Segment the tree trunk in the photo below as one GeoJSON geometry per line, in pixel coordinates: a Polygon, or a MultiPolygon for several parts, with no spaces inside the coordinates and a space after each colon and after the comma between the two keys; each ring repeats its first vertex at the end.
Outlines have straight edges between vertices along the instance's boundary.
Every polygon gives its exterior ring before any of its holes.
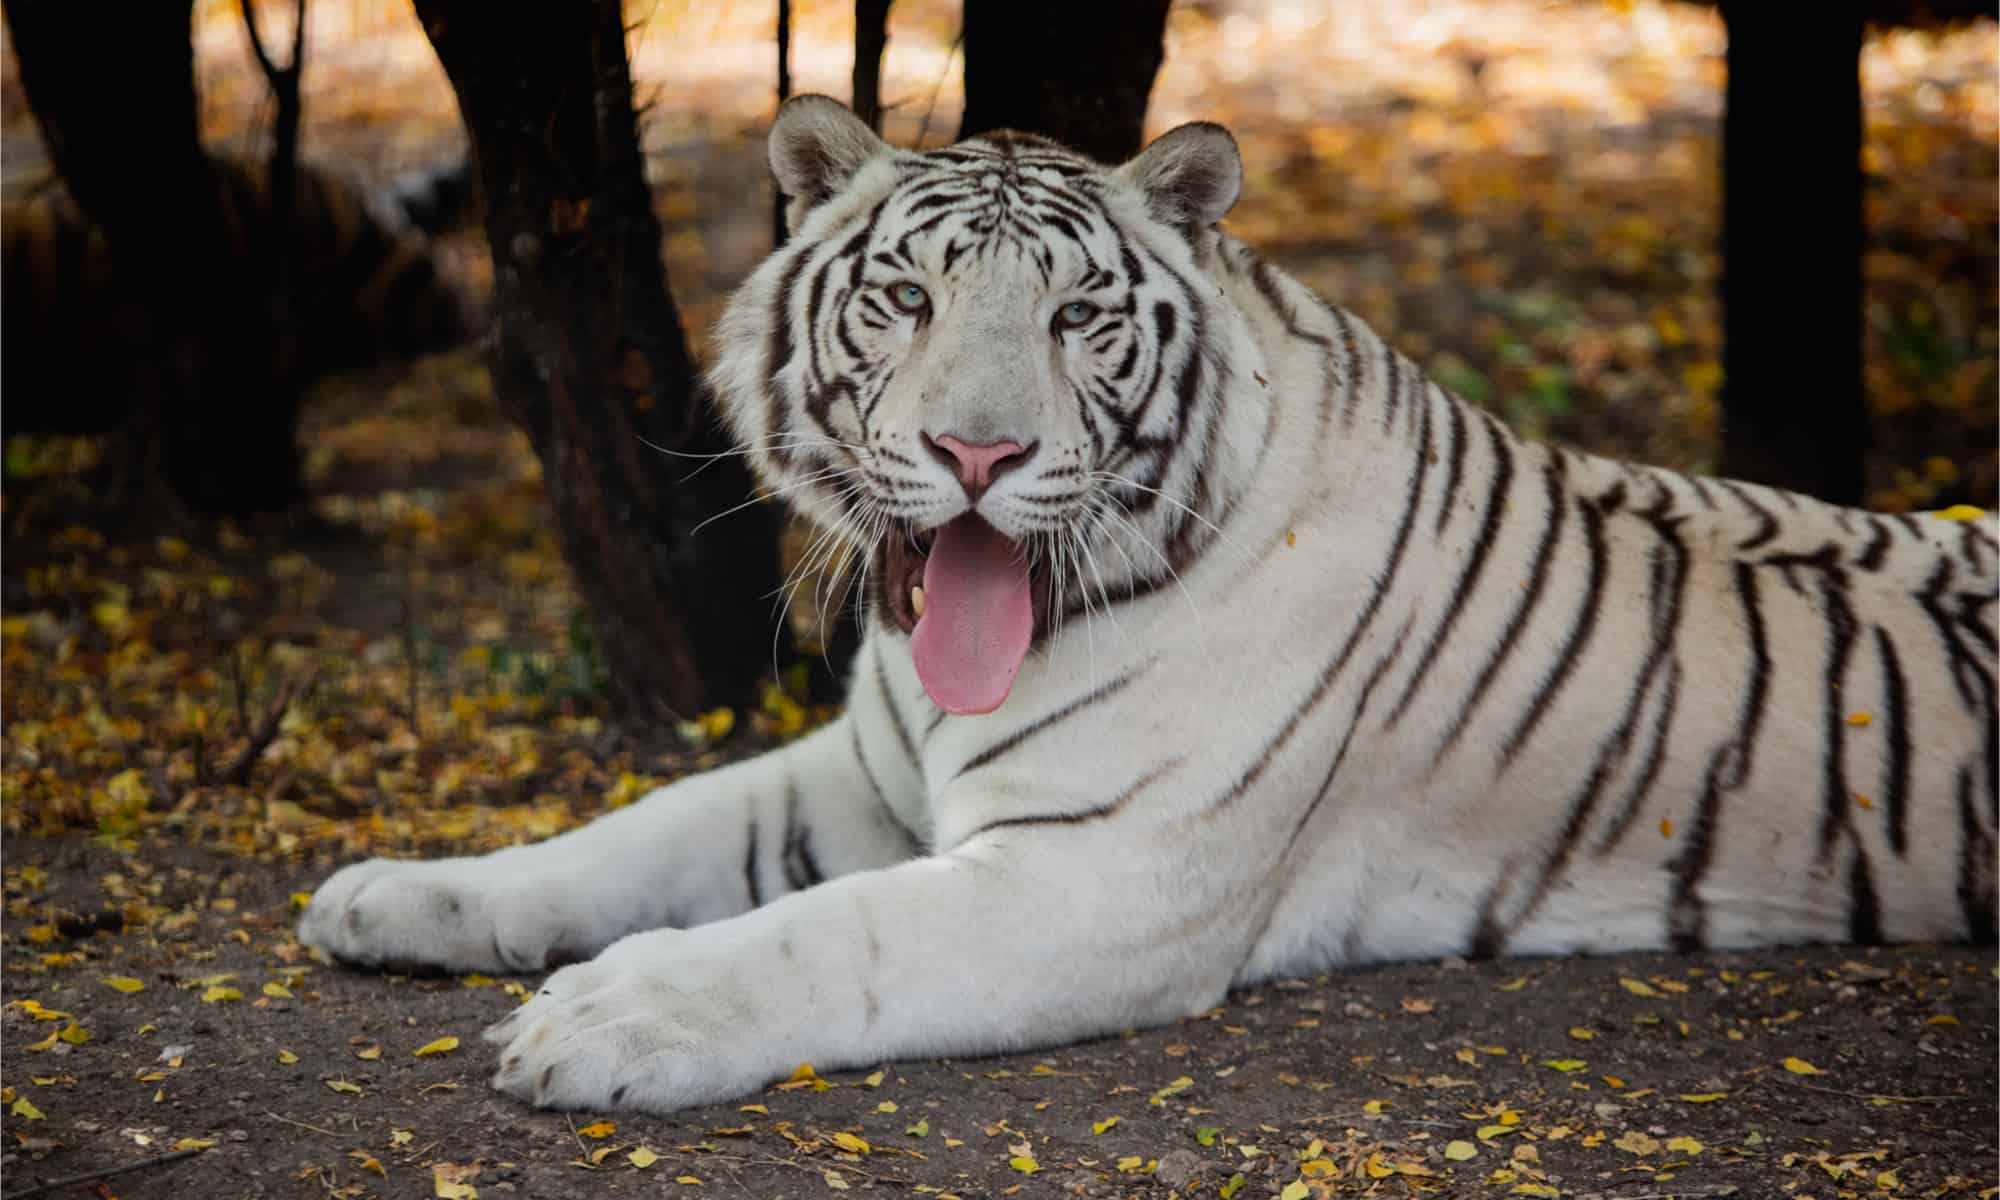
{"type": "Polygon", "coordinates": [[[887,23],[891,0],[855,0],[855,51],[851,80],[851,106],[856,115],[874,131],[880,134],[882,118],[880,91],[881,66],[887,43],[887,23]]]}
{"type": "MultiPolygon", "coordinates": [[[[119,503],[148,505],[162,477],[181,501],[210,512],[237,513],[280,509],[297,497],[298,462],[293,433],[298,394],[276,353],[269,315],[250,282],[251,263],[269,247],[252,242],[258,232],[229,226],[220,176],[198,143],[189,0],[158,0],[119,12],[116,36],[106,37],[102,15],[70,0],[14,0],[5,9],[23,81],[53,162],[79,208],[104,233],[120,275],[156,323],[155,344],[143,352],[155,376],[134,400],[117,445],[119,503]]],[[[25,377],[26,386],[38,392],[65,386],[59,363],[52,377],[25,377]]]]}
{"type": "Polygon", "coordinates": [[[696,378],[659,255],[661,235],[641,169],[620,3],[602,0],[539,7],[531,14],[478,0],[417,0],[417,11],[455,89],[478,167],[495,278],[498,335],[492,362],[496,392],[528,434],[541,460],[564,551],[595,625],[616,703],[629,717],[661,718],[747,697],[772,661],[777,510],[756,503],[695,533],[700,522],[747,500],[752,484],[738,457],[697,464],[663,455],[647,444],[692,455],[729,449],[696,378]]]}
{"type": "Polygon", "coordinates": [[[1862,123],[1859,61],[1862,27],[1859,10],[1838,3],[1804,16],[1790,6],[1747,0],[1722,4],[1728,34],[1724,156],[1724,474],[1850,505],[1861,503],[1868,421],[1862,393],[1861,252],[1862,123]],[[1802,348],[1789,331],[1805,331],[1802,348]]]}
{"type": "Polygon", "coordinates": [[[1004,128],[1045,135],[1104,163],[1121,163],[1141,149],[1147,97],[1164,56],[1164,32],[1169,0],[1122,0],[1118,3],[1056,3],[1049,0],[964,0],[964,22],[966,103],[959,138],[1004,128]]]}

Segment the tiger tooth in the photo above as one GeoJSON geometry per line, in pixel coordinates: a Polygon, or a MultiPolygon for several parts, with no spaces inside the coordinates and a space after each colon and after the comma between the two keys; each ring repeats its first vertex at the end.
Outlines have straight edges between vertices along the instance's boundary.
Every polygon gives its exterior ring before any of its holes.
{"type": "Polygon", "coordinates": [[[910,600],[913,613],[917,618],[921,619],[925,612],[927,601],[925,593],[921,586],[912,585],[910,596],[910,600]]]}

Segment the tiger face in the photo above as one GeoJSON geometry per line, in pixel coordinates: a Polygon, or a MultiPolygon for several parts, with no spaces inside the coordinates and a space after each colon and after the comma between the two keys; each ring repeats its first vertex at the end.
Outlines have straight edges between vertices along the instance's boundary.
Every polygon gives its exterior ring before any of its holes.
{"type": "Polygon", "coordinates": [[[1199,259],[1214,250],[1214,225],[1234,202],[1242,174],[1232,138],[1217,125],[1183,125],[1121,168],[1109,169],[1039,138],[1003,132],[924,154],[892,150],[843,107],[822,97],[798,97],[782,110],[770,136],[771,168],[791,201],[794,238],[734,295],[720,328],[722,352],[711,383],[763,483],[820,524],[826,545],[855,550],[879,617],[908,635],[919,678],[939,706],[954,713],[988,713],[1003,703],[1028,652],[1074,611],[1106,606],[1168,582],[1192,552],[1225,485],[1213,472],[1216,397],[1234,371],[1206,327],[1236,318],[1200,285],[1199,259]]]}

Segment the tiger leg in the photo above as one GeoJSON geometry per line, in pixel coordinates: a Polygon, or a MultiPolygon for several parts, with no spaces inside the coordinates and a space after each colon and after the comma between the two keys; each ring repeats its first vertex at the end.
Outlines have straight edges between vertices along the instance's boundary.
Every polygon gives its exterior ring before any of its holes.
{"type": "Polygon", "coordinates": [[[920,793],[892,763],[871,767],[855,720],[844,716],[796,743],[733,766],[686,778],[562,836],[481,856],[412,862],[376,858],[341,869],[316,891],[300,927],[300,939],[350,963],[405,969],[531,971],[588,957],[628,933],[669,925],[690,926],[729,917],[835,876],[894,863],[919,851],[920,793]]]}
{"type": "Polygon", "coordinates": [[[971,1055],[1054,1044],[1174,1019],[1218,1003],[1247,934],[1239,920],[1188,920],[1187,896],[1157,869],[1158,859],[1114,826],[1011,829],[986,834],[950,852],[843,878],[734,918],[692,930],[659,930],[627,936],[593,961],[556,972],[536,996],[486,1034],[504,1044],[494,1086],[539,1105],[562,1108],[669,1110],[741,1096],[808,1062],[823,1071],[906,1057],[971,1055]]]}

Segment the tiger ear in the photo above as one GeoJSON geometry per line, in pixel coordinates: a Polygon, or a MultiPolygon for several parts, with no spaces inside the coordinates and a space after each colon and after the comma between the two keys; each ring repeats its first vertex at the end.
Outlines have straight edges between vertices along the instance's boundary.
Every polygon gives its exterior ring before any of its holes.
{"type": "Polygon", "coordinates": [[[1243,168],[1234,138],[1225,127],[1208,121],[1183,124],[1156,139],[1117,171],[1120,176],[1144,193],[1154,218],[1192,233],[1215,225],[1232,208],[1240,192],[1243,168]]]}
{"type": "Polygon", "coordinates": [[[808,211],[835,195],[871,158],[888,151],[888,145],[841,103],[821,95],[802,95],[788,100],[780,109],[770,133],[768,143],[769,164],[781,190],[793,202],[788,207],[788,223],[795,230],[808,211]]]}

